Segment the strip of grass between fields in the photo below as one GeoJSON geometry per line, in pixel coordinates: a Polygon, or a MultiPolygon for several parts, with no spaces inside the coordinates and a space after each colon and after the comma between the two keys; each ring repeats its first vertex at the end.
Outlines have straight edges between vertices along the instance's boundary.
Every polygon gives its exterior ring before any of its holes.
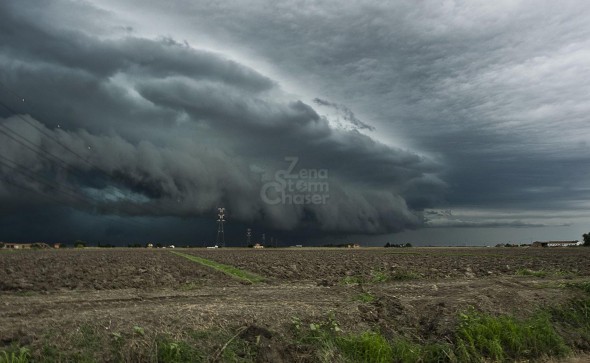
{"type": "Polygon", "coordinates": [[[210,260],[200,257],[179,252],[171,251],[173,253],[180,256],[203,265],[214,269],[222,272],[230,276],[245,282],[252,283],[256,283],[263,282],[264,278],[260,276],[250,272],[239,269],[233,266],[223,264],[210,260]]]}

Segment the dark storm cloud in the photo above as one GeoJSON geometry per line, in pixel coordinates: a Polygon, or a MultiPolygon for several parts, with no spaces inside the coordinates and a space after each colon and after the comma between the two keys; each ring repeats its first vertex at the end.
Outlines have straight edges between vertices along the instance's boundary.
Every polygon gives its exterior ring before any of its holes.
{"type": "MultiPolygon", "coordinates": [[[[443,206],[478,206],[483,209],[500,207],[539,210],[587,209],[590,204],[586,183],[590,175],[590,169],[584,167],[590,158],[590,105],[587,100],[590,89],[590,22],[590,4],[579,1],[556,2],[547,1],[465,2],[461,1],[385,2],[370,1],[342,4],[326,3],[303,6],[289,2],[275,2],[270,6],[256,6],[257,2],[245,4],[238,2],[207,4],[178,1],[175,5],[189,10],[191,22],[198,19],[212,37],[246,52],[251,50],[293,75],[292,83],[300,85],[313,85],[313,93],[349,106],[365,120],[370,119],[380,135],[405,142],[440,157],[447,169],[440,175],[448,184],[447,201],[429,201],[443,206]]],[[[183,22],[183,16],[176,16],[177,21],[183,22]]]]}
{"type": "MultiPolygon", "coordinates": [[[[590,83],[590,5],[577,1],[558,3],[547,1],[466,2],[458,1],[321,3],[304,5],[290,1],[198,2],[179,0],[162,3],[105,1],[84,3],[64,1],[0,4],[0,83],[26,97],[25,103],[0,86],[0,98],[68,143],[116,176],[115,187],[88,169],[85,176],[59,176],[105,207],[125,214],[146,214],[137,204],[151,205],[163,215],[206,215],[221,202],[243,221],[259,221],[284,229],[308,228],[352,232],[383,232],[424,225],[423,208],[473,208],[481,212],[465,217],[439,216],[436,223],[443,227],[486,226],[494,227],[560,225],[551,216],[574,209],[583,217],[590,204],[586,180],[590,177],[589,105],[590,83]],[[286,168],[285,156],[298,156],[300,168],[329,169],[331,203],[323,206],[270,206],[261,202],[259,193],[264,177],[286,168]],[[491,209],[503,211],[507,218],[492,216],[491,209]],[[512,210],[529,210],[524,216],[512,216],[512,210]],[[84,146],[92,141],[94,153],[86,153],[84,146]]],[[[23,160],[44,170],[57,170],[41,160],[23,160]]],[[[3,123],[15,124],[10,112],[2,111],[3,123]]],[[[54,147],[45,138],[25,129],[47,147],[54,147]]],[[[89,167],[73,157],[67,161],[89,167]]]]}
{"type": "MultiPolygon", "coordinates": [[[[46,185],[39,179],[13,172],[12,168],[2,167],[2,176],[9,176],[10,183],[0,181],[7,205],[17,205],[20,196],[12,184],[50,194],[64,204],[85,212],[139,216],[209,216],[220,204],[227,208],[233,220],[261,223],[269,228],[290,230],[297,229],[358,233],[383,233],[419,226],[422,222],[415,210],[439,198],[445,184],[436,176],[441,166],[415,152],[388,146],[354,130],[335,129],[309,105],[284,93],[277,83],[261,73],[215,53],[202,51],[170,38],[149,39],[136,36],[86,32],[58,22],[36,22],[27,7],[3,4],[0,13],[0,66],[1,97],[20,117],[4,111],[0,124],[19,133],[50,155],[57,155],[71,167],[64,170],[58,162],[40,157],[19,143],[0,134],[2,155],[59,185],[46,185]],[[299,168],[321,168],[329,171],[329,203],[322,205],[268,205],[260,197],[264,176],[285,168],[285,156],[297,156],[301,161],[299,168]],[[69,147],[77,155],[67,152],[53,140],[69,147]],[[25,96],[24,103],[14,93],[25,96]]],[[[94,10],[83,5],[51,1],[52,12],[70,6],[80,12],[80,5],[90,17],[94,10]]],[[[349,121],[359,128],[370,129],[347,108],[341,107],[349,121]]],[[[49,3],[39,2],[41,8],[49,3]]]]}

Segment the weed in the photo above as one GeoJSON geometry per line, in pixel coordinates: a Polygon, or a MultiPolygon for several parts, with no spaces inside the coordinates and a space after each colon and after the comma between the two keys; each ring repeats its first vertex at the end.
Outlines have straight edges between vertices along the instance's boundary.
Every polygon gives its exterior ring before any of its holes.
{"type": "Polygon", "coordinates": [[[510,316],[494,317],[471,310],[465,313],[460,314],[460,322],[456,333],[455,352],[460,362],[479,362],[483,360],[502,361],[538,358],[545,355],[558,356],[565,356],[569,351],[563,340],[557,333],[551,324],[549,314],[541,313],[527,320],[519,320],[510,316]]]}
{"type": "Polygon", "coordinates": [[[83,324],[77,329],[76,333],[73,338],[73,342],[76,347],[80,349],[78,356],[74,358],[76,361],[85,362],[89,362],[94,361],[94,352],[101,352],[102,348],[101,342],[97,332],[95,328],[88,324],[83,324]]]}
{"type": "Polygon", "coordinates": [[[363,283],[363,280],[361,276],[346,276],[342,279],[342,283],[346,285],[360,284],[363,283]]]}
{"type": "Polygon", "coordinates": [[[200,352],[190,345],[183,341],[174,341],[166,339],[157,342],[157,356],[158,362],[167,363],[196,362],[204,360],[204,358],[200,352]]]}
{"type": "Polygon", "coordinates": [[[385,272],[381,271],[372,271],[372,275],[371,282],[376,283],[383,282],[387,282],[389,279],[389,277],[385,272]]]}
{"type": "Polygon", "coordinates": [[[365,303],[369,303],[374,301],[375,300],[375,296],[369,293],[365,292],[363,292],[354,297],[354,300],[359,301],[365,303]]]}
{"type": "Polygon", "coordinates": [[[566,282],[565,287],[578,289],[590,294],[590,281],[583,281],[581,282],[567,283],[566,282]]]}
{"type": "Polygon", "coordinates": [[[559,327],[562,334],[578,348],[586,350],[590,348],[590,298],[573,300],[566,304],[559,306],[549,308],[548,311],[556,325],[559,327]]]}
{"type": "Polygon", "coordinates": [[[0,351],[0,363],[28,363],[30,358],[30,352],[28,348],[24,347],[15,347],[9,351],[0,351]]]}
{"type": "Polygon", "coordinates": [[[365,332],[359,335],[348,335],[339,337],[335,339],[335,344],[344,356],[354,362],[373,362],[378,363],[393,362],[393,351],[391,346],[387,340],[380,334],[373,332],[365,332]]]}
{"type": "Polygon", "coordinates": [[[145,335],[145,329],[139,326],[134,326],[133,329],[134,334],[140,335],[141,336],[145,335]]]}
{"type": "Polygon", "coordinates": [[[448,344],[438,343],[432,343],[420,344],[411,342],[403,338],[401,338],[394,341],[392,348],[394,362],[404,363],[423,362],[435,362],[439,363],[452,362],[456,361],[452,346],[448,344]]]}
{"type": "Polygon", "coordinates": [[[203,284],[197,281],[192,281],[181,285],[178,288],[178,290],[183,291],[190,291],[200,289],[203,287],[203,284]]]}

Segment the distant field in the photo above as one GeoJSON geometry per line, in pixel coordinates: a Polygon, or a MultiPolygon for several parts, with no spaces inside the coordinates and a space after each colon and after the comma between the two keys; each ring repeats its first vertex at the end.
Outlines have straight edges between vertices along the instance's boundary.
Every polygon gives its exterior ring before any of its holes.
{"type": "Polygon", "coordinates": [[[390,361],[411,362],[419,360],[448,362],[517,360],[541,361],[548,357],[585,356],[590,350],[590,319],[584,312],[590,311],[590,248],[535,249],[531,248],[473,248],[263,249],[115,249],[22,250],[0,253],[0,362],[13,361],[21,355],[25,361],[144,362],[234,361],[245,362],[390,361]],[[484,339],[485,324],[505,326],[494,330],[517,335],[484,339]],[[543,331],[544,343],[540,345],[532,331],[543,331]]]}
{"type": "Polygon", "coordinates": [[[190,248],[189,253],[255,272],[268,277],[290,281],[313,280],[327,280],[333,282],[348,276],[357,276],[365,280],[378,273],[395,278],[402,273],[412,273],[426,279],[441,279],[514,275],[525,269],[537,271],[545,271],[549,274],[569,274],[583,276],[590,275],[589,251],[578,248],[547,249],[541,248],[386,248],[350,249],[292,249],[245,250],[241,249],[195,250],[190,248]]]}

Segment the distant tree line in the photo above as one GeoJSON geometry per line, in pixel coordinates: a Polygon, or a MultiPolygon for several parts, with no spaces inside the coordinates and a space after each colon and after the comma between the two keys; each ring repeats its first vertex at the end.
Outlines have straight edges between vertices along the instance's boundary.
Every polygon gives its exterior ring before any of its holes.
{"type": "Polygon", "coordinates": [[[589,232],[585,234],[583,234],[584,245],[582,246],[589,247],[590,247],[590,232],[589,232]]]}
{"type": "Polygon", "coordinates": [[[383,246],[386,248],[408,248],[413,247],[411,243],[407,243],[403,244],[404,243],[398,244],[393,244],[388,242],[383,246]]]}
{"type": "Polygon", "coordinates": [[[513,244],[509,243],[503,244],[504,243],[500,243],[495,246],[496,247],[519,247],[530,246],[530,244],[513,244]]]}
{"type": "Polygon", "coordinates": [[[320,246],[322,247],[339,248],[346,248],[351,244],[349,243],[335,244],[331,243],[329,244],[325,244],[320,246]]]}

